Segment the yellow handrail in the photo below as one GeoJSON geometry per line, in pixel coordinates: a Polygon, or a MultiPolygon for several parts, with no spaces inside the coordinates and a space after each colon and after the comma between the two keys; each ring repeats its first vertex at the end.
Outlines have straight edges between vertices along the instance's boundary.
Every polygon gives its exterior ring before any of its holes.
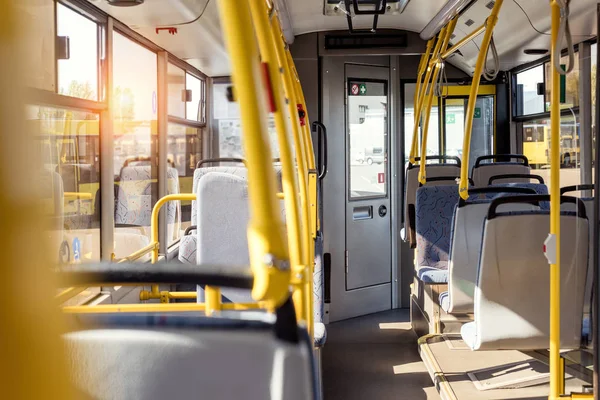
{"type": "MultiPolygon", "coordinates": [[[[71,306],[63,307],[62,311],[66,313],[75,313],[79,314],[94,313],[116,313],[114,312],[125,313],[152,312],[177,312],[200,311],[206,311],[208,307],[206,303],[176,303],[172,304],[150,303],[144,303],[140,304],[111,304],[91,306],[71,306]]],[[[263,303],[225,303],[221,305],[221,310],[233,310],[238,311],[247,310],[262,309],[267,306],[263,303]]]]}
{"type": "MultiPolygon", "coordinates": [[[[426,181],[426,165],[427,145],[427,141],[431,111],[434,95],[434,87],[438,79],[441,67],[441,59],[432,58],[429,64],[429,68],[433,70],[433,75],[429,89],[429,93],[425,95],[427,99],[427,104],[425,110],[425,119],[421,143],[421,159],[418,180],[424,185],[426,181]]],[[[447,48],[450,38],[455,28],[458,18],[453,18],[446,28],[441,47],[438,51],[441,51],[447,48]]]]}
{"type": "MultiPolygon", "coordinates": [[[[305,263],[302,257],[303,252],[300,213],[300,205],[298,199],[298,185],[296,178],[292,149],[289,138],[288,114],[290,110],[286,106],[284,91],[277,53],[276,42],[269,19],[269,13],[265,0],[249,0],[251,10],[263,64],[266,69],[267,79],[273,108],[272,112],[275,122],[282,166],[283,194],[286,210],[287,232],[289,250],[292,271],[304,268],[305,263]]],[[[301,302],[295,302],[299,319],[305,318],[303,311],[307,306],[301,302]]],[[[291,118],[295,118],[295,114],[291,114],[291,118]]]]}
{"type": "Polygon", "coordinates": [[[219,0],[218,4],[226,46],[231,59],[232,77],[240,110],[244,149],[248,163],[248,178],[251,219],[248,228],[248,243],[251,268],[254,274],[253,298],[258,301],[267,301],[269,309],[273,310],[284,303],[289,297],[288,289],[291,275],[288,250],[284,233],[285,228],[280,217],[279,205],[276,196],[276,181],[271,159],[271,150],[268,145],[267,115],[263,105],[261,69],[252,23],[251,13],[248,2],[235,0],[219,0]]]}
{"type": "Polygon", "coordinates": [[[469,177],[469,168],[470,146],[475,107],[482,73],[486,59],[487,51],[490,44],[494,28],[498,20],[498,15],[504,0],[496,0],[490,15],[485,22],[485,33],[480,46],[480,50],[472,80],[471,87],[467,109],[465,117],[466,124],[463,145],[463,153],[462,157],[463,161],[461,167],[461,177],[459,187],[459,194],[465,201],[468,197],[469,177]]]}
{"type": "Polygon", "coordinates": [[[561,394],[561,384],[562,378],[560,368],[560,260],[561,247],[560,234],[560,78],[555,66],[556,57],[560,58],[562,54],[556,54],[556,45],[560,22],[560,7],[555,0],[551,0],[551,7],[551,98],[551,107],[550,111],[551,121],[551,137],[550,152],[551,174],[550,195],[551,199],[550,210],[550,235],[555,235],[555,261],[550,267],[550,352],[549,356],[550,366],[550,400],[558,400],[561,394]]]}
{"type": "Polygon", "coordinates": [[[413,136],[409,156],[411,163],[414,162],[417,152],[418,135],[418,126],[420,122],[420,113],[417,113],[417,107],[421,94],[423,76],[427,70],[432,49],[435,42],[435,38],[431,38],[427,43],[426,51],[421,57],[419,66],[416,86],[413,101],[414,107],[414,125],[417,129],[413,129],[413,136]]]}
{"type": "Polygon", "coordinates": [[[64,192],[64,196],[65,200],[70,198],[86,200],[90,200],[92,199],[92,195],[91,193],[81,192],[64,192]]]}
{"type": "MultiPolygon", "coordinates": [[[[431,76],[434,69],[428,66],[423,85],[422,85],[414,111],[417,116],[415,120],[420,121],[425,94],[427,93],[430,83],[433,85],[431,81],[431,76]]],[[[418,139],[419,125],[417,122],[413,128],[413,140],[410,159],[410,163],[414,164],[416,160],[415,159],[418,153],[418,139]]],[[[436,59],[440,52],[442,43],[445,37],[447,27],[443,27],[439,34],[432,54],[431,55],[431,59],[436,59]]]]}

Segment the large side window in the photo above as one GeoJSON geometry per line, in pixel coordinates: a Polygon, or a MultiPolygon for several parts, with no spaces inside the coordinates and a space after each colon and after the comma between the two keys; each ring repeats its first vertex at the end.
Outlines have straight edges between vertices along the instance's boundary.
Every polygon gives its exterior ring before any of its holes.
{"type": "Polygon", "coordinates": [[[98,101],[98,81],[98,25],[93,21],[57,2],[57,33],[62,51],[58,58],[58,92],[64,95],[98,101]]]}
{"type": "Polygon", "coordinates": [[[516,74],[516,116],[544,113],[545,109],[545,105],[544,94],[540,92],[544,84],[544,69],[543,65],[540,65],[516,74]]]}
{"type": "Polygon", "coordinates": [[[114,54],[113,66],[114,82],[113,92],[114,98],[114,172],[116,188],[115,222],[116,226],[115,239],[115,254],[118,258],[126,256],[143,247],[149,243],[152,208],[156,201],[158,194],[157,181],[158,177],[157,160],[157,55],[153,52],[117,32],[113,32],[114,54]],[[128,240],[119,240],[121,233],[128,240]]]}

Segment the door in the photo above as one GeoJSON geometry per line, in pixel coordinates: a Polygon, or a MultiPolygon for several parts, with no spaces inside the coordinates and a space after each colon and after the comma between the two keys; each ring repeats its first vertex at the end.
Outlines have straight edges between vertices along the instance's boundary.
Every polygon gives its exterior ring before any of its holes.
{"type": "Polygon", "coordinates": [[[346,172],[346,290],[351,291],[384,285],[391,283],[391,230],[388,150],[389,146],[389,68],[362,66],[345,64],[346,96],[345,102],[346,172]]]}

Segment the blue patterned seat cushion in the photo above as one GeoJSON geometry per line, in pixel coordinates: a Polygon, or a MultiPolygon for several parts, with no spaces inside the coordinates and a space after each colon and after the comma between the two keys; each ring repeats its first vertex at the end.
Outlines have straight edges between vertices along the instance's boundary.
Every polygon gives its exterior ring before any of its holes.
{"type": "MultiPolygon", "coordinates": [[[[421,270],[421,267],[429,267],[435,270],[447,270],[449,257],[451,232],[454,210],[459,198],[457,185],[444,185],[442,186],[426,186],[419,188],[417,192],[416,208],[417,262],[416,264],[418,275],[428,276],[432,274],[430,270],[421,270]]],[[[441,278],[436,276],[436,280],[441,278]]]]}

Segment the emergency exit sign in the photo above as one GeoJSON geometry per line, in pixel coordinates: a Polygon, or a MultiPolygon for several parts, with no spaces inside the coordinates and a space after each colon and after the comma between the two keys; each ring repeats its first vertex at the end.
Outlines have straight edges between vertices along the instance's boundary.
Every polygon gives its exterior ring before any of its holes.
{"type": "Polygon", "coordinates": [[[474,118],[481,118],[481,109],[480,107],[476,107],[474,110],[474,118]]]}
{"type": "Polygon", "coordinates": [[[450,114],[446,114],[446,123],[449,124],[455,124],[456,120],[455,118],[455,114],[453,113],[448,113],[450,114]]]}

